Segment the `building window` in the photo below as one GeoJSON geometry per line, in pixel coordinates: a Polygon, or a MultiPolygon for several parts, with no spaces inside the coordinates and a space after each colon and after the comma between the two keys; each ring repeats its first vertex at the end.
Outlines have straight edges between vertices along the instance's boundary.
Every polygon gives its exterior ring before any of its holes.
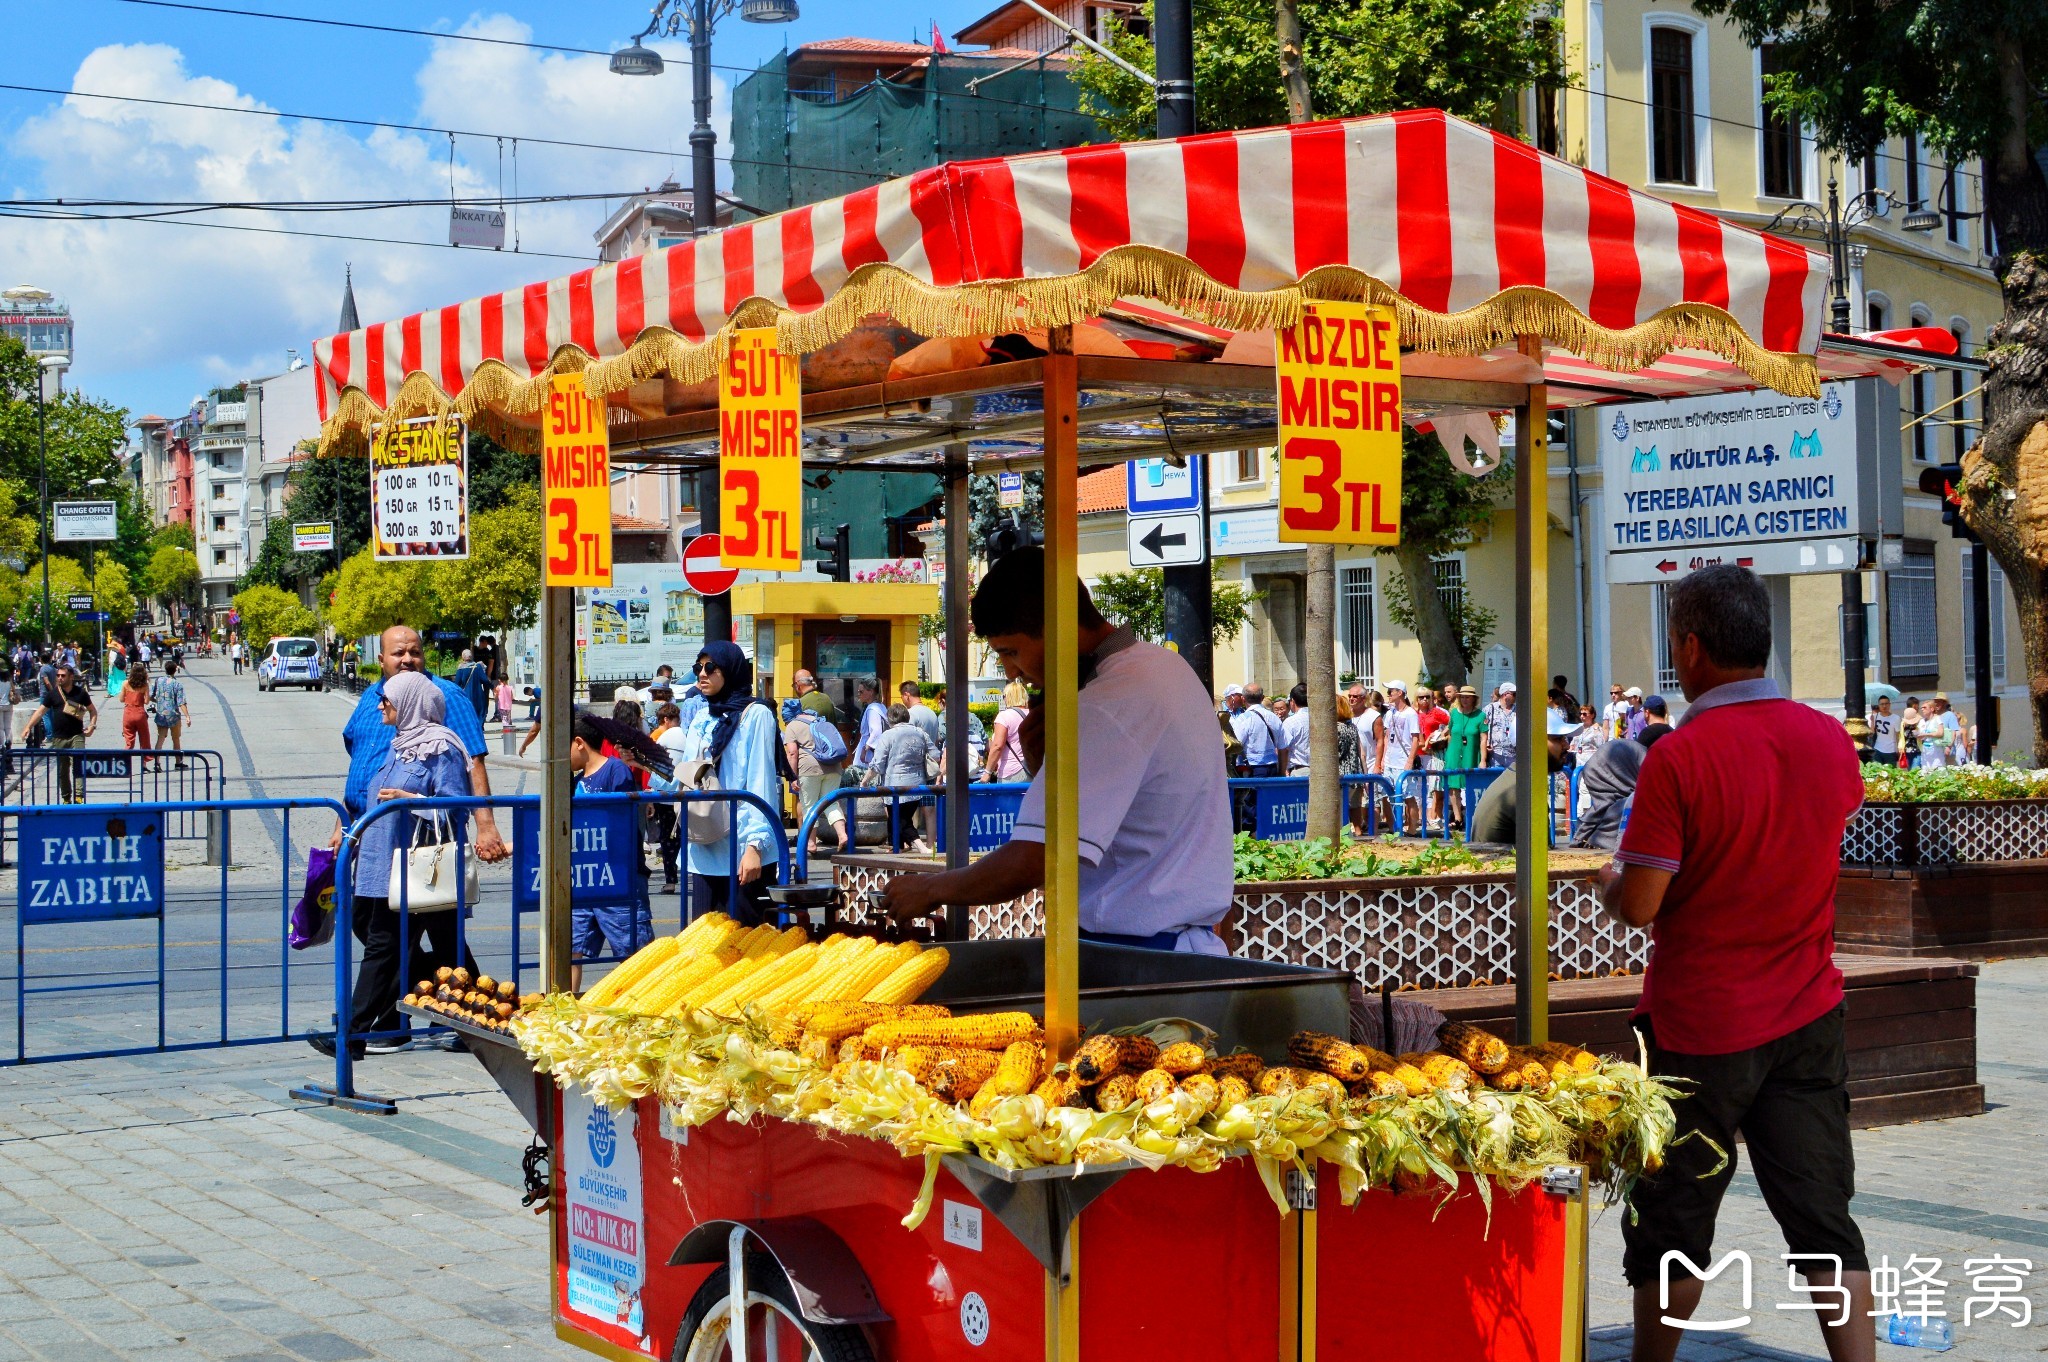
{"type": "Polygon", "coordinates": [[[1784,73],[1782,50],[1779,44],[1765,44],[1758,50],[1761,76],[1759,101],[1762,161],[1762,188],[1764,196],[1787,199],[1805,198],[1804,167],[1804,150],[1798,121],[1774,110],[1764,98],[1773,77],[1784,73]]]}
{"type": "Polygon", "coordinates": [[[1462,611],[1464,603],[1463,557],[1449,557],[1433,560],[1435,586],[1443,608],[1455,624],[1462,611]]]}
{"type": "Polygon", "coordinates": [[[217,567],[222,567],[226,565],[228,556],[226,549],[215,549],[213,552],[213,564],[217,567]]]}
{"type": "Polygon", "coordinates": [[[1679,684],[1672,657],[1668,623],[1667,584],[1657,582],[1653,585],[1652,608],[1652,624],[1655,678],[1654,691],[1661,694],[1679,692],[1679,684]]]}
{"type": "Polygon", "coordinates": [[[225,516],[217,515],[213,518],[213,529],[215,533],[220,533],[225,531],[226,527],[226,520],[225,516]]]}
{"type": "Polygon", "coordinates": [[[1661,183],[1692,185],[1698,183],[1697,152],[1695,133],[1694,34],[1684,29],[1662,26],[1651,28],[1651,121],[1654,180],[1661,183]]]}
{"type": "Polygon", "coordinates": [[[1878,148],[1865,155],[1861,163],[1861,175],[1862,189],[1867,192],[1885,188],[1886,181],[1882,157],[1878,148]]]}
{"type": "Polygon", "coordinates": [[[1904,138],[1904,196],[1910,209],[1922,207],[1922,190],[1920,148],[1916,132],[1908,132],[1904,138]]]}
{"type": "Polygon", "coordinates": [[[1339,602],[1341,631],[1339,644],[1343,659],[1343,669],[1373,685],[1375,681],[1374,658],[1374,571],[1372,565],[1341,568],[1339,586],[1339,602]]]}
{"type": "MultiPolygon", "coordinates": [[[[2005,579],[2001,566],[1987,554],[1988,566],[1992,680],[1994,687],[2003,688],[2007,680],[2007,644],[2005,628],[2005,579]]],[[[1957,546],[1960,552],[1964,635],[1964,674],[1966,687],[1974,687],[1976,656],[1974,593],[1974,547],[1966,543],[1957,546]]]]}
{"type": "Polygon", "coordinates": [[[1934,555],[1931,550],[1906,550],[1901,565],[1886,573],[1890,654],[1890,674],[1894,677],[1925,677],[1939,674],[1938,622],[1934,555]]]}
{"type": "Polygon", "coordinates": [[[1236,450],[1233,482],[1240,483],[1263,482],[1261,464],[1261,450],[1254,449],[1236,450]]]}
{"type": "Polygon", "coordinates": [[[210,465],[215,468],[219,468],[223,466],[224,460],[224,455],[219,452],[214,452],[209,455],[210,461],[210,465]]]}
{"type": "Polygon", "coordinates": [[[212,499],[216,501],[224,501],[226,498],[226,485],[222,483],[211,483],[212,491],[212,499]]]}
{"type": "MultiPolygon", "coordinates": [[[[1932,376],[1924,371],[1917,371],[1908,379],[1908,414],[1912,424],[1912,449],[1914,460],[1927,463],[1934,453],[1928,416],[1932,402],[1932,376]]],[[[1927,326],[1930,319],[1917,308],[1911,315],[1910,325],[1914,327],[1927,326]]]]}
{"type": "MultiPolygon", "coordinates": [[[[1559,90],[1555,85],[1538,84],[1533,91],[1535,144],[1539,150],[1552,155],[1561,154],[1561,135],[1559,120],[1559,90]]],[[[1561,47],[1563,24],[1555,19],[1538,19],[1533,28],[1555,51],[1561,47]]]]}
{"type": "Polygon", "coordinates": [[[1887,315],[1884,302],[1870,299],[1866,304],[1866,331],[1871,332],[1880,332],[1887,329],[1887,315]]]}

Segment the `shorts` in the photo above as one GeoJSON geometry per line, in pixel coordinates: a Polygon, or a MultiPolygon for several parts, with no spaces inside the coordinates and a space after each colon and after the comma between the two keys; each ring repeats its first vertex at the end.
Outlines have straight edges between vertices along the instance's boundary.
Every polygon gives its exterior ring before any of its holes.
{"type": "Polygon", "coordinates": [[[1763,1046],[1721,1055],[1687,1055],[1659,1049],[1645,1017],[1635,1022],[1649,1047],[1652,1074],[1690,1079],[1694,1090],[1673,1102],[1678,1127],[1661,1172],[1640,1181],[1630,1195],[1630,1216],[1623,1218],[1624,1274],[1631,1287],[1659,1285],[1664,1254],[1677,1250],[1704,1270],[1710,1265],[1717,1211],[1738,1164],[1734,1133],[1740,1130],[1757,1183],[1791,1254],[1835,1254],[1846,1272],[1869,1271],[1864,1241],[1848,1209],[1854,1186],[1844,1030],[1845,1006],[1839,1005],[1819,1019],[1763,1046]]]}
{"type": "Polygon", "coordinates": [[[645,903],[634,903],[572,907],[572,958],[589,959],[609,954],[622,959],[652,941],[653,935],[650,910],[645,903]]]}

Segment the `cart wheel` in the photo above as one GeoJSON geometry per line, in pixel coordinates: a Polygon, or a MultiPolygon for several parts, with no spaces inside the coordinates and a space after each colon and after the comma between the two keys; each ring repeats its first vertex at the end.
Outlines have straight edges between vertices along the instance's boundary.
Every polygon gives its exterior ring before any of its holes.
{"type": "Polygon", "coordinates": [[[876,1362],[863,1331],[854,1326],[818,1324],[804,1318],[785,1275],[771,1259],[760,1257],[748,1259],[748,1359],[732,1359],[727,1338],[731,1323],[730,1272],[723,1264],[712,1271],[690,1302],[677,1337],[674,1362],[828,1362],[876,1362]]]}

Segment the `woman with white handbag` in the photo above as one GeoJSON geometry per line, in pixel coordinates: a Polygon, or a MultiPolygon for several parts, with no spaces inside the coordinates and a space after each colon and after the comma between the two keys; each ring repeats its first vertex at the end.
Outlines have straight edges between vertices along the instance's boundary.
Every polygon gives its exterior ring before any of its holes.
{"type": "MultiPolygon", "coordinates": [[[[350,1040],[353,1050],[400,995],[407,978],[432,977],[437,967],[461,965],[476,977],[480,972],[466,946],[459,946],[459,921],[475,904],[477,864],[466,846],[468,811],[436,811],[421,816],[399,810],[368,824],[353,857],[354,914],[367,925],[367,938],[352,999],[350,1040]],[[400,973],[403,938],[411,938],[410,976],[400,973]],[[401,898],[409,915],[409,929],[401,935],[401,898]],[[424,929],[426,949],[417,944],[424,929]]],[[[445,725],[446,702],[439,688],[424,673],[398,672],[384,682],[382,717],[396,732],[385,765],[370,782],[379,803],[429,796],[467,796],[472,793],[466,752],[460,737],[445,725]]],[[[333,1043],[316,1036],[314,1047],[332,1054],[333,1043]]]]}
{"type": "MultiPolygon", "coordinates": [[[[686,719],[676,767],[676,784],[685,789],[745,790],[757,796],[769,809],[781,809],[783,782],[794,779],[781,743],[775,708],[752,693],[753,666],[738,646],[722,640],[708,643],[693,667],[696,688],[706,702],[686,719]]],[[[691,885],[686,916],[691,919],[718,909],[749,925],[760,923],[770,910],[766,891],[781,864],[778,842],[761,810],[747,803],[706,802],[686,805],[687,859],[691,885]],[[738,902],[728,901],[734,846],[738,846],[738,902]]]]}

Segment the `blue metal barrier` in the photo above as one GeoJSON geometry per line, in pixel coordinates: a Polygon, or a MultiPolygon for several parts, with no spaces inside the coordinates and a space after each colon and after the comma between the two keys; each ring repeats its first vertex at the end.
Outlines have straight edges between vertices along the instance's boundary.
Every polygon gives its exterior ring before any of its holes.
{"type": "MultiPolygon", "coordinates": [[[[15,901],[16,970],[13,977],[17,1033],[15,1057],[0,1064],[19,1064],[279,1042],[291,1038],[291,957],[286,930],[291,908],[302,891],[302,864],[294,854],[281,855],[277,923],[278,1009],[276,1029],[235,1036],[231,1026],[229,1001],[249,996],[231,986],[231,970],[253,967],[231,963],[231,947],[242,943],[231,938],[229,866],[220,864],[218,878],[217,1032],[208,1038],[173,1042],[169,1032],[168,998],[172,977],[199,972],[167,963],[171,950],[202,949],[208,942],[173,943],[167,938],[174,898],[163,870],[162,843],[172,835],[162,826],[180,814],[200,814],[225,819],[240,811],[282,814],[282,846],[290,853],[292,814],[317,811],[341,818],[342,806],[329,799],[251,799],[233,800],[3,806],[0,812],[33,832],[46,826],[53,833],[89,822],[91,831],[24,848],[29,862],[17,875],[15,901]],[[155,1044],[70,1049],[31,1057],[27,1048],[29,997],[125,989],[156,988],[155,1044]],[[67,925],[78,928],[151,918],[157,920],[155,974],[135,978],[132,971],[114,970],[111,978],[89,973],[82,982],[32,984],[28,969],[28,930],[67,925]],[[126,898],[110,907],[109,881],[151,868],[113,852],[116,843],[132,843],[154,858],[153,907],[126,898]],[[92,874],[117,865],[120,873],[92,874]]],[[[56,953],[118,953],[146,949],[138,944],[94,944],[44,948],[56,953]]],[[[104,1008],[70,1022],[89,1025],[112,1020],[104,1008]]]]}
{"type": "MultiPolygon", "coordinates": [[[[402,812],[416,816],[439,811],[464,815],[483,809],[533,812],[538,829],[539,795],[521,796],[430,796],[387,800],[366,811],[346,832],[336,864],[336,922],[334,935],[335,1057],[336,1072],[334,1085],[307,1084],[293,1090],[292,1097],[360,1111],[388,1114],[396,1109],[393,1100],[357,1093],[354,1083],[352,1047],[357,1043],[409,1034],[408,1029],[357,1032],[353,1027],[356,856],[364,831],[375,822],[402,812]]],[[[623,807],[633,810],[630,875],[634,874],[642,856],[640,807],[651,805],[719,804],[752,806],[764,815],[773,833],[784,883],[788,883],[792,859],[779,812],[746,790],[717,790],[663,794],[636,792],[577,795],[571,812],[623,807]]],[[[400,881],[391,896],[398,914],[398,997],[413,982],[410,965],[414,935],[408,865],[394,858],[400,881]]],[[[457,904],[446,911],[455,915],[454,963],[469,958],[466,921],[472,907],[466,892],[470,846],[466,836],[456,844],[457,904]]],[[[515,982],[536,963],[524,960],[519,927],[518,888],[515,884],[512,923],[511,977],[515,982]]],[[[732,818],[728,835],[728,902],[738,900],[738,819],[732,818]]],[[[592,956],[579,964],[616,963],[621,957],[592,956]]]]}
{"type": "Polygon", "coordinates": [[[195,808],[167,814],[165,835],[175,840],[200,840],[209,836],[208,808],[226,795],[221,754],[205,749],[146,751],[141,749],[18,747],[0,748],[0,867],[8,864],[6,846],[11,830],[7,816],[14,806],[61,806],[67,784],[78,802],[95,805],[191,805],[195,808]]]}
{"type": "Polygon", "coordinates": [[[1410,770],[1402,773],[1399,783],[1402,803],[1398,811],[1402,835],[1410,835],[1406,817],[1406,803],[1416,803],[1418,824],[1412,835],[1449,837],[1452,830],[1448,825],[1453,789],[1460,790],[1463,808],[1460,830],[1469,829],[1480,799],[1486,789],[1504,772],[1506,768],[1475,768],[1446,770],[1410,770]],[[1430,815],[1432,783],[1441,806],[1435,829],[1431,828],[1430,815]],[[1449,784],[1454,777],[1462,782],[1458,787],[1449,784]]]}
{"type": "MultiPolygon", "coordinates": [[[[905,803],[917,805],[931,803],[936,811],[937,846],[943,848],[946,823],[946,786],[919,786],[909,787],[843,787],[827,792],[816,801],[801,820],[795,839],[795,883],[807,882],[809,875],[809,848],[811,834],[819,820],[838,804],[870,799],[889,802],[890,833],[889,844],[892,850],[901,852],[904,844],[902,833],[902,808],[905,803]]],[[[968,785],[970,809],[978,794],[1005,796],[1022,793],[1030,787],[1026,782],[975,782],[968,785]]],[[[853,822],[858,828],[857,810],[853,822]]]]}

